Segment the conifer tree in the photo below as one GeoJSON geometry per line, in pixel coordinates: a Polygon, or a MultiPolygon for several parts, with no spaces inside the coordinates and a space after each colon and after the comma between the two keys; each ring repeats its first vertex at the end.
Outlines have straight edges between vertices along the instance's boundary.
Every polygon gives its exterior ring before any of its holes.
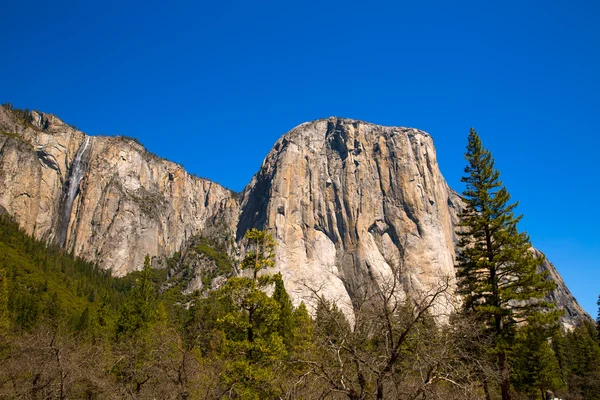
{"type": "MultiPolygon", "coordinates": [[[[277,300],[267,295],[264,289],[275,280],[272,275],[264,272],[259,275],[259,272],[273,267],[275,242],[271,235],[263,231],[252,229],[245,234],[249,251],[241,264],[242,270],[250,270],[251,276],[239,276],[230,278],[221,290],[223,300],[232,304],[231,310],[220,319],[225,329],[227,350],[234,357],[226,362],[221,377],[223,383],[239,398],[278,398],[280,390],[274,383],[276,378],[273,372],[278,362],[286,356],[286,350],[278,328],[281,307],[277,300]]],[[[280,287],[279,293],[280,301],[285,299],[280,287]]]]}
{"type": "Polygon", "coordinates": [[[597,303],[598,307],[598,313],[596,323],[597,331],[597,335],[599,343],[600,343],[600,297],[599,295],[597,303]]]}
{"type": "Polygon", "coordinates": [[[155,311],[155,291],[151,277],[150,257],[146,254],[143,270],[135,288],[134,288],[130,297],[124,305],[119,317],[117,324],[117,335],[133,334],[141,330],[148,328],[154,317],[155,311]]]}
{"type": "Polygon", "coordinates": [[[311,318],[307,308],[304,302],[301,302],[299,306],[295,309],[293,313],[294,329],[294,334],[293,339],[294,343],[294,347],[298,348],[307,346],[311,342],[313,334],[313,322],[311,318]]]}
{"type": "Polygon", "coordinates": [[[142,271],[120,312],[116,325],[116,335],[115,352],[119,359],[111,370],[120,384],[124,385],[138,399],[142,390],[152,377],[151,371],[156,362],[153,353],[157,347],[156,338],[152,329],[159,320],[164,318],[164,308],[157,307],[155,287],[151,279],[152,270],[150,264],[150,256],[146,255],[142,271]]]}
{"type": "Polygon", "coordinates": [[[457,258],[458,291],[463,297],[465,309],[479,316],[494,339],[501,377],[502,400],[511,399],[508,351],[518,325],[528,321],[534,314],[537,320],[549,324],[557,319],[557,312],[550,312],[552,305],[542,300],[556,285],[544,274],[537,272],[545,259],[533,253],[528,235],[518,230],[517,225],[523,215],[515,216],[514,211],[518,203],[510,203],[511,196],[500,180],[500,172],[494,168],[494,160],[489,150],[485,149],[476,131],[471,128],[465,157],[468,163],[464,170],[467,175],[460,180],[467,185],[463,194],[466,206],[461,215],[459,246],[461,250],[457,258]]]}
{"type": "Polygon", "coordinates": [[[75,324],[75,330],[78,332],[84,332],[89,328],[90,324],[90,315],[89,306],[84,309],[84,310],[80,316],[75,324]]]}
{"type": "Polygon", "coordinates": [[[546,394],[548,390],[555,391],[563,386],[560,368],[559,361],[548,340],[549,332],[536,326],[536,324],[532,324],[527,326],[520,330],[517,336],[515,345],[511,350],[511,379],[517,389],[531,398],[537,398],[546,399],[546,394]]]}
{"type": "Polygon", "coordinates": [[[258,274],[261,270],[265,270],[274,267],[274,252],[276,244],[272,236],[265,231],[262,231],[254,228],[246,232],[245,236],[249,250],[242,262],[241,268],[245,270],[247,269],[251,270],[254,281],[258,282],[258,274]]]}
{"type": "Polygon", "coordinates": [[[8,305],[8,275],[3,267],[0,271],[0,336],[4,334],[8,333],[10,326],[10,321],[8,305]]]}
{"type": "Polygon", "coordinates": [[[555,335],[552,340],[552,345],[560,367],[563,381],[567,388],[565,394],[557,397],[578,399],[595,400],[600,399],[600,346],[597,342],[595,328],[591,321],[585,320],[582,324],[569,331],[562,331],[555,335]]]}
{"type": "Polygon", "coordinates": [[[275,288],[272,297],[279,305],[279,315],[277,329],[278,333],[282,338],[288,349],[291,348],[294,334],[294,309],[290,297],[285,288],[281,272],[274,275],[273,279],[275,283],[275,288]]]}
{"type": "Polygon", "coordinates": [[[252,274],[251,278],[241,277],[233,278],[229,280],[227,285],[231,287],[238,286],[238,292],[243,294],[242,302],[247,313],[248,317],[247,338],[249,342],[253,342],[255,330],[257,323],[257,314],[261,314],[259,308],[263,305],[264,295],[263,289],[271,282],[272,276],[266,273],[261,276],[258,275],[260,271],[274,267],[274,256],[275,242],[272,236],[266,232],[254,228],[246,232],[245,237],[249,250],[241,264],[242,270],[250,270],[252,274]]]}

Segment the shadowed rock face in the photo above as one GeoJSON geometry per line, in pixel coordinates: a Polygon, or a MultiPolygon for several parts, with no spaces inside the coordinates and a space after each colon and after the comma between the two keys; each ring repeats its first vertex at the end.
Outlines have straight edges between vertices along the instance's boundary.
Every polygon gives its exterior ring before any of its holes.
{"type": "MultiPolygon", "coordinates": [[[[65,248],[121,275],[142,267],[144,255],[165,257],[180,249],[194,235],[216,235],[240,242],[246,230],[253,227],[269,230],[277,240],[276,264],[295,303],[312,298],[313,289],[334,300],[351,315],[353,302],[369,287],[377,287],[389,282],[393,270],[401,270],[400,294],[408,295],[433,289],[448,281],[451,296],[437,306],[440,311],[448,311],[453,302],[455,243],[455,229],[462,204],[460,197],[448,187],[438,168],[432,138],[426,133],[415,129],[379,126],[349,119],[330,118],[302,124],[279,139],[238,201],[226,189],[210,181],[190,176],[178,165],[152,155],[132,140],[95,136],[82,153],[87,136],[51,115],[33,112],[28,122],[20,120],[0,106],[0,131],[10,134],[0,134],[0,187],[6,188],[0,195],[0,204],[29,232],[42,239],[56,241],[61,211],[61,199],[68,188],[68,177],[79,152],[85,170],[76,188],[65,236],[65,248]]],[[[566,287],[552,265],[545,265],[559,285],[552,296],[567,312],[565,323],[570,324],[586,316],[566,287]]]]}

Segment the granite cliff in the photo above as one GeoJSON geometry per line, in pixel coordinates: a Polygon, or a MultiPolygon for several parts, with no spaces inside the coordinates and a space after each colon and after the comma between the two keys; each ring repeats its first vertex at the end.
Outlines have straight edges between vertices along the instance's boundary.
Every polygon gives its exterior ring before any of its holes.
{"type": "Polygon", "coordinates": [[[93,261],[117,275],[123,275],[141,267],[146,253],[161,258],[178,251],[191,236],[219,228],[222,232],[233,232],[238,214],[237,201],[230,191],[210,181],[191,176],[180,166],[151,154],[134,140],[118,137],[88,136],[51,115],[35,112],[21,116],[2,107],[0,111],[0,171],[0,186],[4,188],[0,196],[0,204],[30,233],[39,238],[62,246],[80,256],[93,261]]]}
{"type": "MultiPolygon", "coordinates": [[[[380,126],[350,119],[328,118],[299,125],[277,141],[253,179],[239,197],[213,182],[191,176],[180,166],[151,154],[135,141],[129,139],[86,135],[51,115],[38,112],[17,113],[2,106],[0,113],[0,174],[0,203],[29,233],[55,243],[120,275],[141,267],[145,254],[153,255],[156,265],[176,251],[184,250],[195,236],[219,237],[232,254],[244,251],[241,240],[245,231],[252,227],[268,229],[277,240],[276,263],[295,302],[310,298],[314,289],[337,301],[348,313],[352,313],[352,302],[366,285],[381,285],[388,281],[392,270],[402,269],[401,293],[409,294],[434,288],[443,279],[454,285],[455,229],[462,204],[460,197],[447,185],[439,170],[432,138],[426,133],[415,129],[380,126]]],[[[587,315],[577,303],[550,262],[545,265],[558,285],[552,296],[566,312],[564,324],[572,324],[587,315]]],[[[443,310],[451,304],[439,304],[443,310]]]]}

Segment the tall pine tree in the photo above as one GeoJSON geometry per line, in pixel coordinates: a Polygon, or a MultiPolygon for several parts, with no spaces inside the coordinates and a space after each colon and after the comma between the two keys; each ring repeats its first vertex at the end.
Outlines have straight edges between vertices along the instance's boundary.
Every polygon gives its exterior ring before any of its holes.
{"type": "Polygon", "coordinates": [[[152,272],[149,255],[145,256],[144,267],[139,278],[128,299],[122,307],[117,323],[117,336],[130,335],[146,329],[151,325],[155,316],[155,300],[156,292],[151,277],[152,272]]]}
{"type": "Polygon", "coordinates": [[[294,338],[294,308],[289,295],[285,289],[285,287],[281,273],[277,273],[273,277],[275,285],[274,291],[272,297],[279,305],[279,316],[277,326],[277,332],[282,338],[288,350],[292,347],[294,338]]]}
{"type": "Polygon", "coordinates": [[[286,354],[286,350],[283,339],[279,333],[280,328],[279,321],[281,310],[279,300],[283,300],[284,294],[279,287],[277,299],[268,296],[265,290],[275,280],[268,270],[274,266],[274,256],[275,242],[272,236],[266,232],[251,228],[245,235],[248,251],[241,265],[242,270],[248,270],[248,275],[231,277],[220,291],[223,301],[229,302],[232,306],[227,314],[219,318],[224,328],[226,340],[226,350],[231,358],[225,362],[221,377],[222,383],[228,387],[228,392],[238,398],[258,399],[263,398],[279,398],[281,390],[276,384],[277,376],[274,372],[286,354]]]}
{"type": "Polygon", "coordinates": [[[459,294],[463,296],[465,309],[479,316],[493,337],[501,375],[502,400],[511,399],[508,352],[518,325],[527,322],[534,314],[537,321],[554,322],[557,316],[555,312],[550,312],[552,305],[542,300],[555,285],[546,275],[537,272],[544,261],[543,256],[537,256],[532,252],[528,234],[518,231],[517,226],[523,215],[515,216],[514,211],[518,203],[510,203],[510,195],[500,180],[500,172],[494,168],[494,160],[490,152],[484,148],[476,131],[471,128],[465,157],[468,163],[464,170],[467,175],[460,180],[467,185],[463,194],[466,206],[461,215],[459,246],[461,250],[457,258],[459,294]],[[548,315],[545,319],[539,315],[548,315]]]}

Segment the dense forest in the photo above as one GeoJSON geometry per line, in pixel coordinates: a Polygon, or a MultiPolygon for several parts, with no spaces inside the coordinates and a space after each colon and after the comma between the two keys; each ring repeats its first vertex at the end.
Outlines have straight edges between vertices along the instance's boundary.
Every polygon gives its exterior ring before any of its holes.
{"type": "MultiPolygon", "coordinates": [[[[232,276],[220,288],[184,296],[176,285],[168,288],[166,270],[152,270],[147,262],[142,271],[117,279],[93,265],[26,235],[6,214],[0,218],[0,398],[60,398],[172,398],[195,399],[232,398],[256,399],[285,398],[415,398],[484,398],[484,381],[492,399],[499,396],[500,378],[489,337],[476,319],[459,313],[447,324],[436,324],[428,313],[436,298],[445,294],[445,284],[425,298],[393,305],[381,296],[365,296],[351,322],[331,303],[321,298],[312,318],[304,304],[293,308],[280,275],[253,273],[270,267],[272,247],[269,236],[255,230],[247,239],[254,242],[258,257],[248,257],[240,267],[252,270],[248,277],[232,276]]],[[[600,345],[594,324],[590,321],[568,333],[556,328],[539,352],[532,354],[538,335],[524,328],[510,348],[511,384],[516,398],[539,398],[547,389],[564,399],[600,399],[600,345]]],[[[215,251],[212,256],[229,259],[215,251]]]]}
{"type": "Polygon", "coordinates": [[[554,283],[537,271],[542,259],[531,253],[529,238],[515,228],[521,217],[513,214],[515,205],[499,180],[490,152],[483,148],[475,130],[469,136],[464,198],[467,205],[462,217],[459,246],[463,249],[457,260],[457,287],[463,301],[452,314],[440,314],[438,305],[453,301],[453,282],[442,279],[434,289],[409,298],[401,296],[402,266],[394,270],[388,283],[363,287],[353,301],[354,315],[345,315],[334,301],[320,297],[316,287],[311,305],[293,305],[281,275],[273,273],[275,242],[268,232],[252,229],[244,237],[245,256],[239,262],[231,258],[218,242],[200,237],[193,242],[196,251],[213,262],[214,268],[202,272],[202,289],[189,294],[184,290],[192,274],[179,252],[167,261],[165,269],[153,269],[148,255],[140,270],[119,279],[56,246],[39,241],[24,232],[6,213],[0,215],[0,398],[19,399],[411,399],[545,399],[549,396],[566,399],[600,399],[600,322],[586,321],[572,330],[564,330],[559,321],[561,313],[545,297],[554,283]]]}

